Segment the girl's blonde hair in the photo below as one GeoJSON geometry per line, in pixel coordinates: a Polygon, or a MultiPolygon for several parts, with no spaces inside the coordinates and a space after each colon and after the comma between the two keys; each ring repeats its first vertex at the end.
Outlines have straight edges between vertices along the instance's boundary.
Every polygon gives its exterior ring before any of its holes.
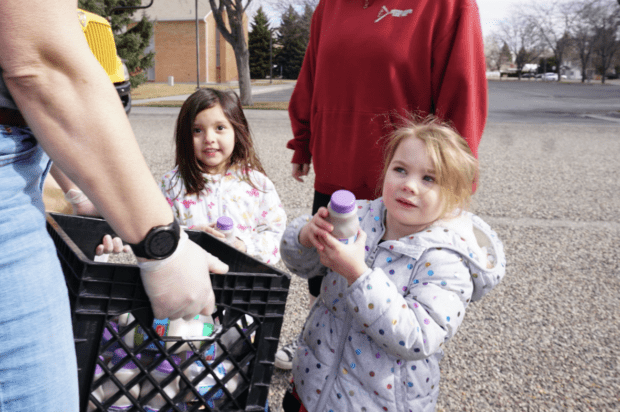
{"type": "Polygon", "coordinates": [[[433,115],[422,118],[415,116],[402,119],[402,123],[388,137],[385,152],[385,161],[382,181],[384,180],[391,162],[398,147],[402,141],[410,137],[414,137],[423,141],[426,145],[427,151],[435,168],[435,179],[440,188],[443,209],[440,218],[457,209],[466,210],[469,206],[473,192],[473,188],[478,175],[478,161],[473,154],[466,141],[450,126],[433,115]]]}

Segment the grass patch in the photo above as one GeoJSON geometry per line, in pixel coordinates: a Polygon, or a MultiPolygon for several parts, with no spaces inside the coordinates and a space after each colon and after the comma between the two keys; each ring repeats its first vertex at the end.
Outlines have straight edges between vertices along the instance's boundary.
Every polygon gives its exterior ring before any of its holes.
{"type": "MultiPolygon", "coordinates": [[[[288,110],[288,102],[254,102],[254,106],[243,106],[244,109],[261,110],[288,110]]],[[[136,107],[181,107],[184,101],[174,100],[169,101],[165,101],[142,103],[134,103],[133,106],[136,107]]]]}
{"type": "MultiPolygon", "coordinates": [[[[196,89],[196,83],[181,83],[170,86],[166,83],[158,83],[146,82],[131,91],[132,99],[146,99],[181,95],[192,94],[196,89]]],[[[201,85],[201,87],[208,87],[220,90],[228,90],[237,87],[237,85],[220,84],[214,85],[211,84],[207,85],[201,85]]],[[[251,82],[252,86],[270,86],[269,80],[256,80],[251,82]]],[[[274,80],[271,85],[279,85],[291,83],[291,80],[274,80]]]]}
{"type": "Polygon", "coordinates": [[[244,109],[263,110],[288,110],[288,106],[289,102],[254,102],[254,106],[243,106],[244,109]]]}
{"type": "Polygon", "coordinates": [[[184,102],[183,100],[170,100],[166,101],[162,101],[150,102],[140,103],[134,102],[132,103],[132,107],[181,107],[184,102]]]}

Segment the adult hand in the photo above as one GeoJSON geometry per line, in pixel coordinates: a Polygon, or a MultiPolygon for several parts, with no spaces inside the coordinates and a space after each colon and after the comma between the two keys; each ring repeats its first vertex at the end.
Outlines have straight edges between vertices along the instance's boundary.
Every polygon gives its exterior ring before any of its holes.
{"type": "Polygon", "coordinates": [[[302,177],[308,175],[310,167],[310,164],[304,163],[306,164],[299,164],[293,163],[292,166],[292,177],[296,180],[300,182],[304,182],[303,181],[302,177]]]}
{"type": "Polygon", "coordinates": [[[101,215],[94,204],[88,198],[81,190],[77,189],[69,189],[65,194],[65,198],[71,205],[72,209],[72,213],[75,215],[86,216],[101,217],[101,215]]]}
{"type": "Polygon", "coordinates": [[[323,246],[319,253],[321,264],[331,269],[345,278],[348,282],[349,286],[355,282],[368,268],[365,262],[365,245],[367,237],[366,233],[360,229],[356,241],[352,244],[344,244],[330,234],[323,235],[320,240],[323,246]]]}
{"type": "Polygon", "coordinates": [[[215,308],[215,298],[210,279],[209,272],[220,274],[226,273],[229,267],[218,259],[187,238],[187,233],[183,232],[177,249],[172,256],[162,261],[145,261],[140,258],[138,264],[141,270],[141,276],[145,290],[150,299],[155,317],[159,319],[169,318],[171,320],[179,319],[190,320],[198,314],[211,315],[215,308]]]}

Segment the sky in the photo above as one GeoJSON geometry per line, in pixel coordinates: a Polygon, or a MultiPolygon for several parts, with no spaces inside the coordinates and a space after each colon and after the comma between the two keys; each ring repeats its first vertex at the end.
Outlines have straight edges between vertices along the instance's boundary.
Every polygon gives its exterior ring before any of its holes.
{"type": "Polygon", "coordinates": [[[478,6],[480,13],[483,36],[485,37],[492,32],[493,28],[497,26],[500,21],[508,16],[512,5],[515,4],[522,3],[522,1],[514,0],[477,0],[478,6]]]}
{"type": "MultiPolygon", "coordinates": [[[[508,16],[512,5],[515,4],[522,3],[522,0],[477,0],[481,18],[481,23],[484,37],[491,33],[493,29],[500,21],[508,16]]],[[[273,11],[268,5],[263,5],[263,9],[271,20],[277,24],[279,24],[278,12],[273,11]]],[[[261,1],[254,0],[250,12],[251,16],[262,2],[261,1]],[[258,3],[255,6],[254,3],[258,3]]],[[[539,0],[544,2],[549,0],[539,0]]]]}

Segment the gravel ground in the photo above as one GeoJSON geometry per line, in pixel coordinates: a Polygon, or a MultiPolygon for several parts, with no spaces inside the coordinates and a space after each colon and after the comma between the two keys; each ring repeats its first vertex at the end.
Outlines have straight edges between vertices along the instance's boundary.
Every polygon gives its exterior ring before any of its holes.
{"type": "MultiPolygon", "coordinates": [[[[508,265],[505,280],[482,301],[469,306],[465,321],[456,336],[446,347],[446,356],[441,364],[442,378],[437,411],[620,411],[620,372],[618,361],[620,354],[620,182],[617,177],[620,171],[620,125],[599,126],[557,125],[488,124],[480,147],[481,179],[472,209],[491,224],[505,244],[508,265]]],[[[290,177],[290,153],[284,145],[291,136],[286,112],[248,111],[247,115],[253,131],[259,154],[270,177],[275,183],[290,220],[311,209],[313,174],[300,184],[290,177]]],[[[171,139],[154,143],[155,130],[173,130],[174,116],[145,117],[137,109],[130,118],[153,174],[158,178],[172,166],[171,139]]],[[[299,332],[308,310],[306,282],[293,276],[280,341],[285,345],[299,332]]],[[[272,411],[278,412],[291,372],[275,369],[269,398],[272,411]]]]}

